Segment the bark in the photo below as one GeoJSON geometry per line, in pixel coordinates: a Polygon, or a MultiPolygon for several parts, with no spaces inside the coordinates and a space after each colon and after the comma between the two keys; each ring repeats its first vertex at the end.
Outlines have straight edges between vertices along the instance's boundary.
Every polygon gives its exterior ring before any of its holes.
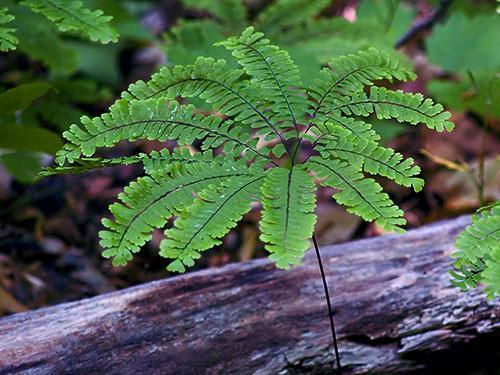
{"type": "MultiPolygon", "coordinates": [[[[273,264],[263,259],[195,272],[79,301],[10,316],[0,320],[0,373],[70,374],[221,374],[273,374],[330,373],[333,360],[329,324],[320,275],[314,253],[310,251],[301,266],[290,271],[276,270],[273,264]]],[[[469,373],[476,370],[494,374],[499,361],[498,350],[500,303],[485,299],[480,290],[463,293],[450,286],[447,273],[455,236],[470,221],[466,217],[429,226],[400,235],[392,235],[321,248],[331,291],[344,374],[355,373],[469,373]]]]}

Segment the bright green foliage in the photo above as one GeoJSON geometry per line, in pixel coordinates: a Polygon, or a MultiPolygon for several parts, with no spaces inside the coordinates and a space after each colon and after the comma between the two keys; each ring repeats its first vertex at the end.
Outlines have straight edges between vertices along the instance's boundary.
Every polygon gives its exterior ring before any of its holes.
{"type": "MultiPolygon", "coordinates": [[[[0,51],[4,51],[15,50],[18,40],[14,35],[15,29],[8,27],[0,26],[0,51]]],[[[8,24],[16,18],[14,16],[8,13],[8,8],[0,8],[0,25],[8,24]]]]}
{"type": "Polygon", "coordinates": [[[147,82],[140,81],[132,84],[107,114],[94,118],[82,117],[81,125],[72,125],[64,135],[68,142],[57,156],[58,166],[46,173],[73,173],[125,163],[143,163],[147,175],[131,183],[119,197],[119,201],[110,207],[115,220],[105,219],[101,238],[105,256],[113,258],[114,264],[123,265],[151,238],[153,230],[167,226],[170,219],[175,219],[160,247],[160,254],[171,260],[168,270],[182,272],[206,250],[221,243],[221,239],[252,207],[253,202],[262,202],[261,239],[278,267],[286,268],[299,262],[308,247],[315,225],[316,182],[336,189],[333,197],[350,212],[390,230],[401,231],[405,222],[403,214],[375,180],[364,177],[364,172],[389,178],[399,184],[421,190],[423,181],[416,177],[419,171],[412,160],[379,145],[379,137],[369,123],[354,118],[375,113],[380,119],[389,118],[413,124],[422,123],[437,131],[451,130],[450,114],[442,111],[442,107],[421,96],[374,87],[374,82],[383,79],[406,79],[414,77],[413,73],[392,60],[388,55],[372,50],[334,60],[340,66],[326,68],[316,84],[307,89],[300,81],[298,69],[286,51],[272,45],[262,34],[248,28],[238,37],[233,37],[220,44],[232,52],[241,69],[229,69],[225,61],[200,57],[192,65],[163,68],[147,82]],[[123,140],[133,141],[138,139],[159,140],[176,140],[181,148],[116,159],[100,159],[92,157],[98,148],[108,148],[123,140]],[[208,104],[211,115],[199,115],[185,98],[200,98],[208,104]],[[302,145],[307,142],[312,150],[303,163],[302,145]],[[193,154],[183,147],[194,143],[202,150],[193,154]],[[363,93],[366,86],[371,86],[370,95],[363,93]]]}
{"type": "Polygon", "coordinates": [[[21,4],[29,7],[35,12],[42,14],[51,21],[55,22],[59,30],[63,32],[71,32],[83,35],[93,41],[103,43],[116,42],[118,39],[118,34],[109,24],[113,17],[105,16],[101,10],[91,10],[84,7],[81,1],[73,0],[22,0],[21,4]]]}
{"type": "Polygon", "coordinates": [[[465,72],[470,69],[473,72],[498,68],[500,64],[500,51],[498,47],[498,41],[500,38],[500,15],[494,14],[482,15],[470,18],[462,13],[456,12],[450,16],[446,23],[441,25],[437,25],[431,36],[427,40],[428,55],[431,62],[442,67],[447,70],[458,72],[465,72]]]}
{"type": "MultiPolygon", "coordinates": [[[[236,176],[227,179],[219,185],[211,185],[200,192],[194,203],[183,211],[175,222],[175,227],[164,232],[167,238],[160,245],[161,255],[174,260],[167,268],[172,271],[185,272],[185,266],[193,266],[194,260],[200,257],[200,251],[207,250],[221,243],[221,238],[240,221],[244,214],[251,210],[251,202],[257,200],[260,194],[260,187],[264,179],[265,175],[261,170],[254,173],[248,173],[243,167],[236,176]]],[[[210,179],[205,179],[204,184],[211,183],[210,179]]]]}
{"type": "Polygon", "coordinates": [[[302,85],[297,67],[293,62],[287,52],[269,44],[269,40],[264,38],[262,33],[254,33],[252,28],[248,28],[238,37],[233,37],[223,42],[217,44],[225,47],[232,52],[235,59],[244,69],[245,73],[251,77],[251,83],[260,89],[262,95],[270,102],[272,110],[276,117],[271,118],[276,122],[288,126],[292,123],[296,128],[297,124],[296,115],[302,117],[301,111],[305,108],[305,92],[301,89],[302,85]]]}
{"type": "Polygon", "coordinates": [[[275,260],[279,268],[287,268],[291,265],[300,263],[303,255],[309,246],[309,240],[312,236],[316,219],[315,211],[316,201],[314,179],[309,175],[304,167],[299,165],[289,169],[281,168],[271,169],[262,188],[263,202],[263,212],[260,226],[261,232],[261,240],[267,244],[266,249],[271,253],[270,259],[275,260]]]}
{"type": "Polygon", "coordinates": [[[500,15],[491,13],[476,16],[471,18],[459,12],[451,15],[445,24],[437,26],[427,41],[428,54],[431,62],[454,74],[452,80],[432,80],[429,84],[429,90],[433,96],[454,110],[471,111],[484,116],[500,116],[500,106],[494,104],[500,101],[500,50],[497,45],[500,38],[500,15]]]}
{"type": "Polygon", "coordinates": [[[482,209],[472,217],[472,225],[468,226],[458,237],[455,244],[457,251],[451,255],[456,259],[454,266],[454,270],[450,271],[452,278],[451,282],[464,291],[476,287],[480,282],[486,286],[485,291],[489,298],[500,296],[500,201],[493,204],[482,209]]]}
{"type": "Polygon", "coordinates": [[[420,173],[420,167],[413,165],[413,158],[404,159],[402,155],[389,148],[379,146],[377,142],[368,140],[358,137],[341,127],[331,128],[331,140],[324,142],[324,146],[319,145],[318,150],[323,153],[334,153],[337,158],[345,160],[352,163],[356,163],[357,167],[373,175],[377,174],[388,178],[403,186],[411,187],[418,192],[423,188],[424,182],[422,179],[414,177],[420,173]]]}
{"type": "Polygon", "coordinates": [[[74,124],[62,135],[70,142],[58,154],[57,162],[62,164],[67,160],[71,163],[81,155],[90,156],[94,154],[97,147],[110,147],[122,140],[134,141],[140,139],[144,139],[164,141],[172,138],[182,145],[189,145],[196,139],[204,139],[203,148],[217,147],[224,143],[224,149],[228,152],[240,152],[248,149],[248,156],[261,154],[255,147],[257,140],[249,138],[249,134],[242,134],[240,129],[233,127],[233,121],[226,121],[214,116],[195,116],[193,106],[182,106],[175,102],[169,102],[168,107],[163,99],[147,99],[129,103],[125,100],[119,100],[110,109],[109,113],[97,118],[91,119],[85,116],[81,120],[84,130],[74,124]]]}
{"type": "Polygon", "coordinates": [[[356,166],[352,166],[345,162],[333,159],[331,160],[323,160],[325,158],[313,157],[308,161],[308,166],[322,181],[322,185],[336,188],[340,191],[333,196],[338,203],[347,207],[347,211],[361,217],[367,221],[374,221],[385,229],[395,231],[401,231],[400,227],[406,223],[403,217],[403,213],[391,200],[387,194],[382,192],[382,188],[374,179],[365,178],[356,166]]]}

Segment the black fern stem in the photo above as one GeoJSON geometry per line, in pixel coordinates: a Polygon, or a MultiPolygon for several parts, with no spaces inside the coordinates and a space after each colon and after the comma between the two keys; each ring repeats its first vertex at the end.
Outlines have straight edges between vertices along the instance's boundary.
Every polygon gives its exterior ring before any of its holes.
{"type": "Polygon", "coordinates": [[[341,366],[335,327],[332,308],[331,304],[329,291],[322,261],[318,245],[314,233],[312,237],[313,242],[318,262],[321,274],[324,289],[325,297],[327,302],[330,324],[334,348],[335,356],[338,372],[339,375],[341,372],[341,366]]]}

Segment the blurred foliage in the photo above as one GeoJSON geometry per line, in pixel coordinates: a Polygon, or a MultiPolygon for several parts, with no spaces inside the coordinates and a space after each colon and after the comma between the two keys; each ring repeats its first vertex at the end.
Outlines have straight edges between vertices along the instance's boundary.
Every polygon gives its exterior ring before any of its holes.
{"type": "Polygon", "coordinates": [[[453,109],[459,111],[471,111],[483,116],[500,116],[500,49],[498,45],[500,38],[500,15],[492,13],[469,16],[457,11],[451,15],[444,24],[436,26],[432,34],[427,40],[428,57],[432,63],[444,69],[451,74],[451,79],[445,80],[434,80],[429,83],[428,89],[437,99],[453,109]]]}
{"type": "Polygon", "coordinates": [[[0,161],[15,178],[24,183],[31,182],[40,169],[41,153],[52,154],[61,144],[59,134],[95,106],[100,106],[111,101],[113,91],[120,86],[122,80],[119,64],[119,55],[131,44],[143,44],[152,40],[152,36],[141,24],[134,11],[134,1],[102,0],[92,0],[67,2],[59,0],[42,1],[38,0],[3,0],[0,10],[0,51],[3,51],[0,80],[0,161]]]}
{"type": "Polygon", "coordinates": [[[183,4],[187,7],[202,11],[206,17],[199,19],[182,19],[164,35],[164,49],[171,64],[190,64],[200,55],[229,59],[229,54],[221,48],[214,48],[212,44],[238,33],[249,25],[253,25],[258,30],[266,33],[267,37],[281,47],[286,48],[299,67],[305,84],[311,84],[317,76],[320,66],[325,64],[332,58],[372,47],[385,51],[402,58],[393,48],[395,41],[410,26],[415,14],[414,10],[403,2],[398,0],[362,0],[358,8],[355,22],[351,22],[340,16],[327,16],[330,0],[277,0],[251,18],[248,10],[242,0],[210,0],[204,1],[184,0],[183,4]]]}

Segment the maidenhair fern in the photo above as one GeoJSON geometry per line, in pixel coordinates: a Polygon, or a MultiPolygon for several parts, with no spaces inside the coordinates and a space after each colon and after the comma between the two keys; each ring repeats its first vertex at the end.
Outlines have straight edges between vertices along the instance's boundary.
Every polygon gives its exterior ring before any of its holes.
{"type": "Polygon", "coordinates": [[[65,32],[76,32],[85,36],[91,40],[97,42],[106,43],[118,41],[118,34],[109,24],[113,17],[105,16],[101,10],[91,10],[84,7],[82,2],[77,0],[22,0],[21,4],[29,7],[35,12],[40,13],[55,23],[60,31],[65,32]]]}
{"type": "Polygon", "coordinates": [[[0,51],[7,51],[15,49],[18,42],[18,40],[15,36],[14,33],[16,30],[8,26],[9,23],[15,19],[15,17],[8,13],[8,8],[0,8],[0,26],[0,43],[0,51]]]}
{"type": "MultiPolygon", "coordinates": [[[[18,2],[22,7],[18,6],[16,1],[9,0],[5,2],[18,13],[21,13],[21,27],[23,22],[32,22],[30,31],[31,33],[38,32],[37,28],[46,31],[36,23],[44,23],[36,19],[29,20],[31,12],[42,14],[49,21],[56,26],[59,31],[64,32],[68,32],[85,38],[95,42],[99,42],[104,44],[118,41],[118,33],[110,24],[113,17],[105,15],[101,9],[93,10],[86,8],[81,1],[75,0],[22,0],[18,2]],[[30,10],[25,17],[24,10],[30,10]]],[[[9,23],[15,19],[18,20],[14,15],[10,14],[8,7],[0,8],[0,51],[15,50],[19,41],[16,35],[17,29],[6,26],[1,26],[9,23]]],[[[35,57],[40,58],[40,56],[36,56],[36,47],[40,49],[44,48],[53,53],[56,47],[54,41],[45,40],[45,45],[40,46],[35,44],[28,50],[34,50],[35,57]]],[[[65,60],[65,56],[56,57],[54,59],[65,60]]],[[[25,35],[21,35],[20,39],[25,39],[25,35]]],[[[46,56],[41,51],[38,55],[46,56]]],[[[56,35],[50,35],[54,39],[56,35]]],[[[45,59],[50,59],[50,57],[45,57],[45,59]]],[[[49,30],[54,34],[56,32],[49,30]]]]}
{"type": "Polygon", "coordinates": [[[437,104],[419,94],[404,93],[374,86],[374,82],[381,80],[406,80],[414,78],[414,74],[385,53],[372,49],[352,55],[332,59],[315,85],[306,89],[300,80],[298,69],[287,52],[271,44],[264,36],[250,27],[240,35],[219,43],[231,52],[241,69],[229,69],[225,61],[199,57],[194,64],[161,69],[147,82],[139,81],[131,85],[107,113],[95,118],[82,117],[81,125],[72,125],[64,135],[68,142],[56,157],[58,165],[46,174],[81,172],[94,168],[129,163],[143,163],[146,174],[128,185],[110,208],[114,219],[103,219],[105,229],[100,234],[104,257],[112,258],[115,265],[125,265],[152,236],[153,229],[167,227],[164,240],[160,245],[160,254],[170,260],[168,270],[182,272],[207,250],[221,243],[222,239],[257,202],[262,203],[261,239],[278,267],[286,268],[299,263],[309,245],[316,220],[316,184],[335,188],[333,198],[350,212],[391,231],[401,231],[405,223],[402,212],[374,179],[365,177],[365,173],[382,176],[418,191],[422,189],[423,181],[417,177],[420,169],[400,154],[379,144],[379,137],[369,123],[371,114],[383,120],[390,118],[412,124],[423,124],[438,131],[451,130],[450,114],[437,104]],[[177,141],[179,148],[119,159],[101,159],[93,157],[98,149],[111,147],[123,140],[134,141],[140,139],[177,141]],[[211,106],[213,115],[202,115],[179,98],[199,97],[211,106]],[[196,139],[201,150],[193,154],[182,146],[191,146],[196,139]],[[167,225],[170,218],[176,218],[172,226],[167,225]]]}
{"type": "Polygon", "coordinates": [[[472,225],[468,226],[458,237],[455,244],[457,251],[451,255],[456,259],[454,266],[454,270],[449,271],[452,277],[452,283],[456,286],[465,291],[471,288],[476,288],[480,282],[486,286],[485,291],[489,298],[494,298],[500,295],[500,202],[497,202],[482,209],[472,217],[472,225]]]}

